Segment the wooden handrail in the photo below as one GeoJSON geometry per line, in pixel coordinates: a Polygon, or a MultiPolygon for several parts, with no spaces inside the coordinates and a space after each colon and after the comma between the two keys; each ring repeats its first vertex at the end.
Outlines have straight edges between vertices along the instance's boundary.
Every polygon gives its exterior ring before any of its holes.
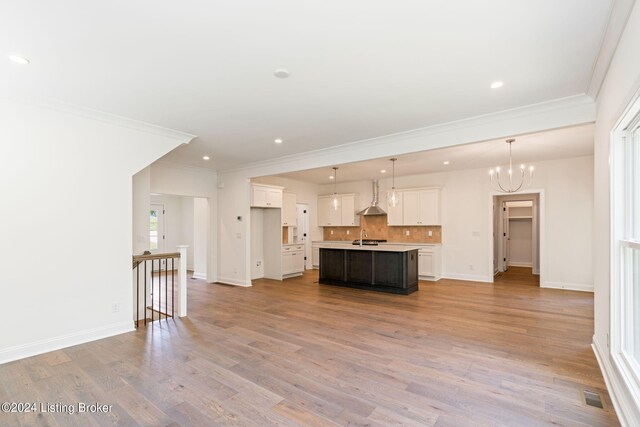
{"type": "Polygon", "coordinates": [[[161,253],[153,254],[133,255],[133,263],[132,268],[135,268],[139,264],[144,261],[149,260],[154,260],[174,258],[180,258],[180,252],[176,252],[172,253],[161,253]]]}
{"type": "Polygon", "coordinates": [[[139,261],[160,259],[173,258],[180,258],[180,254],[179,252],[175,252],[173,253],[160,253],[156,254],[138,255],[134,255],[133,257],[133,261],[139,261]]]}

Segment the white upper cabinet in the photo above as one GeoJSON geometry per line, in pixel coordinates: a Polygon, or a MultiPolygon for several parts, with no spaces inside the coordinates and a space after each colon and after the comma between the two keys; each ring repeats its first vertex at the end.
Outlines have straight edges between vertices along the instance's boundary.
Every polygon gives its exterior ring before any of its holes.
{"type": "Polygon", "coordinates": [[[355,226],[359,225],[359,218],[356,213],[356,209],[358,205],[358,196],[355,194],[338,194],[338,199],[339,203],[337,209],[333,206],[333,195],[318,197],[318,226],[355,226]]]}
{"type": "Polygon", "coordinates": [[[396,191],[397,198],[397,202],[395,207],[392,206],[390,200],[390,192],[387,193],[387,219],[388,225],[403,225],[403,191],[396,191]]]}
{"type": "Polygon", "coordinates": [[[282,208],[283,204],[283,192],[282,187],[269,186],[260,184],[252,184],[251,189],[251,207],[278,208],[282,208]]]}
{"type": "Polygon", "coordinates": [[[341,226],[354,226],[358,224],[356,212],[356,205],[357,197],[352,194],[350,195],[343,195],[340,197],[341,203],[341,226]]]}
{"type": "Polygon", "coordinates": [[[297,199],[295,193],[285,192],[283,193],[282,214],[282,226],[297,226],[297,210],[296,205],[297,199]]]}
{"type": "MultiPolygon", "coordinates": [[[[388,225],[406,225],[417,226],[440,225],[440,208],[439,204],[440,194],[440,189],[436,188],[430,188],[426,189],[397,190],[398,199],[398,203],[396,208],[391,207],[388,203],[388,215],[387,217],[388,225]]],[[[386,198],[389,199],[389,194],[386,198]]]]}

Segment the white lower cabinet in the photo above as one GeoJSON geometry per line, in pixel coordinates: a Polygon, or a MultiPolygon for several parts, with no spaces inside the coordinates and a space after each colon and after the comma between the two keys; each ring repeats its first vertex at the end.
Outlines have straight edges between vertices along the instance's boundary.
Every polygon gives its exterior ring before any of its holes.
{"type": "Polygon", "coordinates": [[[438,245],[427,245],[423,246],[420,246],[418,262],[418,272],[419,278],[429,280],[439,280],[441,277],[441,247],[438,245]]]}
{"type": "Polygon", "coordinates": [[[291,277],[301,275],[304,271],[304,245],[290,245],[288,246],[284,246],[282,252],[282,274],[283,278],[291,277]]]}

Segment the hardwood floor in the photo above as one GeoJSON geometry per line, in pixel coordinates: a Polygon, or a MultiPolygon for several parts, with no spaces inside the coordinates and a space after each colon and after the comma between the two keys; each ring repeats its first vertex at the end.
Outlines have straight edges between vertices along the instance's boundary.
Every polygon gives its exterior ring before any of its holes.
{"type": "Polygon", "coordinates": [[[526,285],[539,286],[539,275],[533,275],[531,267],[509,267],[507,271],[498,273],[494,278],[494,284],[503,284],[507,285],[509,284],[526,285]]]}
{"type": "Polygon", "coordinates": [[[303,277],[284,281],[258,280],[251,289],[191,281],[189,292],[189,319],[163,321],[137,331],[0,366],[0,401],[65,403],[90,402],[114,405],[108,414],[0,414],[0,425],[149,425],[153,426],[264,425],[473,426],[495,425],[516,426],[569,425],[607,426],[619,425],[590,345],[593,327],[593,294],[545,289],[517,283],[492,284],[447,280],[420,283],[420,290],[408,296],[378,293],[316,284],[318,272],[307,272],[303,277]],[[586,388],[601,393],[604,409],[586,406],[581,392],[586,388]]]}

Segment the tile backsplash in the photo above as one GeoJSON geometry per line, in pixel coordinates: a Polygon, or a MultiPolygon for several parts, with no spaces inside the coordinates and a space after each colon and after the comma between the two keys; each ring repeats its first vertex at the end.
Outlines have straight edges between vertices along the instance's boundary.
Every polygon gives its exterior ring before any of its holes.
{"type": "Polygon", "coordinates": [[[360,229],[363,228],[367,233],[368,239],[385,239],[390,242],[409,243],[442,243],[442,226],[387,226],[387,215],[381,215],[379,216],[360,216],[360,227],[323,227],[323,240],[346,241],[351,241],[359,238],[360,229]],[[430,230],[432,232],[432,236],[427,235],[430,230]],[[409,233],[408,237],[406,234],[407,230],[409,233]]]}

